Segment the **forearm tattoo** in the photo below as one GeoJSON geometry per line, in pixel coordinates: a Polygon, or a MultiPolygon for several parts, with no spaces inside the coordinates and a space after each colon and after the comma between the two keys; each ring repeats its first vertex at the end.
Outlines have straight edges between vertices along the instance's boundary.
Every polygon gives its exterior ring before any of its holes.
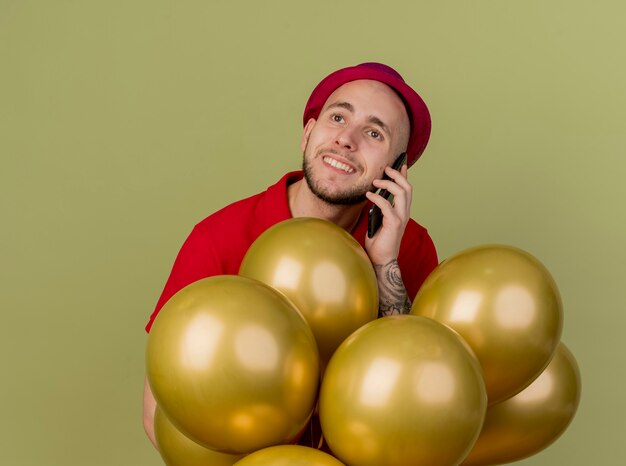
{"type": "Polygon", "coordinates": [[[409,299],[402,279],[398,261],[394,259],[388,263],[383,265],[374,265],[375,270],[377,277],[379,292],[379,317],[403,314],[408,314],[411,309],[411,303],[409,299]]]}

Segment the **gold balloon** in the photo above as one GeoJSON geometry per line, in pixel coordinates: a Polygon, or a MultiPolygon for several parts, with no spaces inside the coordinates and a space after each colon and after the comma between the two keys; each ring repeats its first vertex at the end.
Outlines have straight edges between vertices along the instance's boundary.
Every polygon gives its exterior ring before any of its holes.
{"type": "Polygon", "coordinates": [[[167,418],[161,409],[157,407],[155,415],[154,426],[156,439],[160,455],[167,466],[231,466],[236,462],[244,456],[242,455],[232,455],[215,451],[202,446],[188,438],[177,429],[167,418]]]}
{"type": "Polygon", "coordinates": [[[146,361],[148,379],[156,400],[172,423],[182,432],[193,440],[215,450],[234,454],[251,452],[268,446],[293,441],[306,424],[314,407],[319,379],[319,358],[313,334],[302,316],[284,296],[258,281],[238,276],[217,276],[198,281],[181,290],[168,301],[156,318],[148,338],[146,361]]]}
{"type": "Polygon", "coordinates": [[[320,420],[325,439],[336,457],[352,466],[456,466],[467,455],[479,434],[485,414],[487,398],[479,364],[469,348],[454,331],[436,321],[418,316],[402,315],[381,318],[362,327],[346,339],[331,358],[323,379],[320,394],[320,420]]]}
{"type": "Polygon", "coordinates": [[[473,349],[482,366],[490,405],[512,396],[530,384],[547,365],[559,342],[562,326],[562,309],[560,296],[554,280],[544,266],[531,255],[519,249],[507,246],[485,245],[463,251],[443,262],[431,273],[422,286],[413,303],[411,314],[426,316],[446,324],[458,332],[473,349]]]}
{"type": "Polygon", "coordinates": [[[528,387],[513,397],[488,408],[483,429],[473,449],[462,464],[468,466],[496,465],[521,460],[539,452],[554,442],[564,431],[573,419],[580,400],[581,382],[578,366],[571,352],[561,343],[550,363],[540,376],[528,387]]]}
{"type": "Polygon", "coordinates": [[[346,465],[330,455],[315,449],[303,446],[291,445],[280,445],[266,448],[253,453],[234,464],[237,466],[344,466],[346,465]]]}
{"type": "Polygon", "coordinates": [[[319,348],[321,365],[325,365],[334,351],[347,336],[366,323],[376,319],[378,312],[378,290],[376,276],[368,256],[355,239],[341,228],[325,220],[310,218],[295,218],[277,224],[262,234],[252,245],[246,254],[240,268],[240,275],[257,279],[284,293],[302,313],[313,330],[319,348]]]}

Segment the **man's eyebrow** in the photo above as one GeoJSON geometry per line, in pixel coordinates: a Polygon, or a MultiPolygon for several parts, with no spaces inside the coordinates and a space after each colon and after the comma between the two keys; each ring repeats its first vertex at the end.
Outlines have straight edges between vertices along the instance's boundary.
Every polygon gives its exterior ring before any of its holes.
{"type": "Polygon", "coordinates": [[[342,108],[354,113],[354,109],[353,105],[348,102],[336,102],[328,106],[328,109],[335,108],[342,108]]]}
{"type": "Polygon", "coordinates": [[[367,119],[373,124],[377,125],[382,128],[381,129],[388,134],[390,134],[390,132],[388,126],[381,120],[377,117],[375,116],[371,116],[367,119]]]}

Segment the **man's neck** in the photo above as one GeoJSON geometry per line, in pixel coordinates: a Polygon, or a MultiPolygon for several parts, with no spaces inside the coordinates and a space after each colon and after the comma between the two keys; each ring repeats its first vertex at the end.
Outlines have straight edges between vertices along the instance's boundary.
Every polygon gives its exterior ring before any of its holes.
{"type": "Polygon", "coordinates": [[[305,180],[302,179],[289,186],[287,191],[289,206],[291,213],[294,218],[303,217],[312,217],[324,219],[332,222],[351,233],[358,221],[365,202],[354,205],[332,205],[318,198],[309,188],[305,180]]]}

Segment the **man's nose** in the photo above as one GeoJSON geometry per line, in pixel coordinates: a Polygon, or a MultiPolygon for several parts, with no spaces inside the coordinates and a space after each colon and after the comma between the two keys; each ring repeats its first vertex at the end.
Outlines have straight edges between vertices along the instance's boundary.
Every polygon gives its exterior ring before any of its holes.
{"type": "Polygon", "coordinates": [[[335,143],[343,148],[348,150],[352,150],[356,149],[356,136],[352,128],[343,128],[336,136],[335,143]]]}

